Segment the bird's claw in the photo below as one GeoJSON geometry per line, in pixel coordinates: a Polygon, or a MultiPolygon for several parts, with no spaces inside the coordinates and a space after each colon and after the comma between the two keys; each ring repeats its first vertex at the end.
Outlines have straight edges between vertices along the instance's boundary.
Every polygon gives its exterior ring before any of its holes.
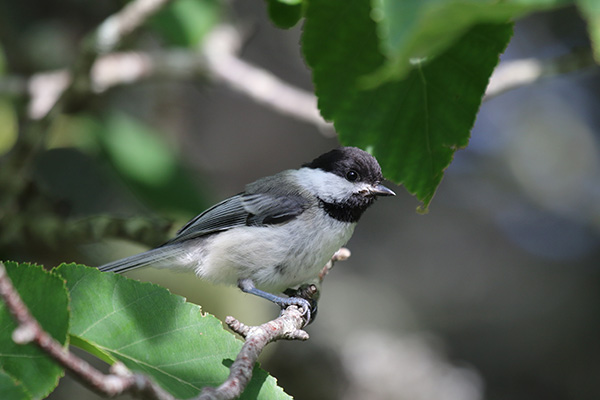
{"type": "Polygon", "coordinates": [[[306,299],[298,297],[287,297],[280,305],[282,312],[289,306],[293,305],[298,307],[305,322],[304,325],[305,326],[309,325],[314,319],[314,315],[312,311],[312,307],[310,302],[306,299]]]}
{"type": "Polygon", "coordinates": [[[299,307],[303,317],[305,320],[305,327],[311,323],[316,319],[317,311],[317,301],[312,297],[316,292],[316,287],[310,284],[308,288],[292,289],[287,289],[284,293],[289,296],[280,307],[284,308],[290,305],[295,305],[299,307]]]}

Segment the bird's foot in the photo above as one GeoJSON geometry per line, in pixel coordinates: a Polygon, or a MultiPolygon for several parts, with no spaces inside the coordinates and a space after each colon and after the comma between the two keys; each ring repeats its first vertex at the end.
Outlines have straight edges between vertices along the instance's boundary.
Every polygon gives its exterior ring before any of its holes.
{"type": "Polygon", "coordinates": [[[302,309],[303,315],[306,321],[306,325],[308,325],[316,319],[317,311],[318,311],[317,302],[314,297],[317,292],[317,287],[313,284],[308,285],[304,285],[296,289],[286,289],[283,293],[289,296],[286,300],[287,305],[297,305],[302,309]]]}

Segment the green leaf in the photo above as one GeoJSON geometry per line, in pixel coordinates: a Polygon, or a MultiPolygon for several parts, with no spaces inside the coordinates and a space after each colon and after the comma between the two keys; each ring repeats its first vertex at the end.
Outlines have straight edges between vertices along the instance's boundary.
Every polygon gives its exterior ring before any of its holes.
{"type": "Polygon", "coordinates": [[[591,39],[594,55],[596,63],[600,64],[600,2],[597,0],[577,0],[576,2],[583,16],[587,21],[589,34],[591,39]]]}
{"type": "Polygon", "coordinates": [[[7,154],[17,141],[18,131],[18,119],[16,111],[12,103],[6,99],[0,98],[0,126],[3,126],[0,130],[0,156],[7,154]]]}
{"type": "Polygon", "coordinates": [[[386,82],[372,89],[366,89],[359,82],[368,74],[384,65],[386,59],[379,50],[379,40],[375,23],[370,17],[371,8],[368,1],[321,0],[308,2],[302,43],[305,57],[313,72],[313,78],[321,112],[324,118],[333,121],[343,144],[358,146],[372,152],[378,159],[387,178],[405,186],[408,191],[416,195],[426,208],[429,204],[456,150],[467,145],[471,129],[489,78],[512,34],[511,25],[481,25],[470,30],[455,44],[432,61],[426,64],[415,62],[414,69],[404,79],[386,82]],[[322,38],[326,32],[328,39],[322,38]]]}
{"type": "Polygon", "coordinates": [[[378,23],[378,32],[381,39],[381,48],[386,58],[386,62],[376,73],[371,75],[374,83],[380,83],[390,78],[396,79],[405,77],[415,66],[411,64],[410,59],[431,60],[452,46],[468,31],[476,25],[487,23],[497,24],[509,22],[530,12],[547,10],[568,4],[570,0],[431,0],[427,1],[417,0],[373,0],[373,17],[378,23]]]}
{"type": "MultiPolygon", "coordinates": [[[[18,117],[14,106],[7,96],[2,96],[0,99],[0,126],[3,126],[0,130],[0,157],[7,153],[13,146],[16,142],[18,134],[18,117]]],[[[0,76],[6,75],[7,66],[3,48],[0,43],[0,76]]]]}
{"type": "Polygon", "coordinates": [[[218,0],[179,0],[170,3],[167,7],[151,19],[151,25],[158,31],[172,44],[180,46],[191,47],[196,46],[211,29],[218,23],[220,15],[220,7],[218,0]]]}
{"type": "MultiPolygon", "coordinates": [[[[67,335],[69,324],[68,299],[64,281],[55,275],[46,271],[40,266],[5,262],[8,275],[33,316],[41,324],[42,328],[63,345],[67,343],[67,335]]],[[[4,303],[0,301],[0,367],[15,380],[21,382],[26,391],[35,399],[45,398],[57,385],[59,379],[63,374],[63,369],[33,344],[21,345],[12,342],[12,334],[17,325],[8,311],[4,303]]],[[[12,398],[0,396],[0,398],[12,398]]]]}
{"type": "Polygon", "coordinates": [[[303,15],[303,6],[301,0],[267,0],[268,13],[271,20],[277,27],[287,29],[295,26],[303,15]]]}
{"type": "Polygon", "coordinates": [[[166,184],[175,171],[177,162],[175,156],[164,141],[159,133],[124,114],[113,113],[106,120],[106,127],[103,133],[103,143],[111,156],[114,163],[121,171],[132,179],[149,186],[160,186],[166,184]]]}
{"type": "MultiPolygon", "coordinates": [[[[200,307],[185,302],[184,298],[171,294],[165,289],[153,284],[139,282],[111,273],[101,273],[97,269],[73,264],[63,264],[55,271],[66,279],[72,302],[71,334],[79,337],[111,357],[119,360],[131,369],[151,376],[158,384],[178,398],[187,398],[197,395],[203,386],[217,386],[225,380],[229,373],[228,365],[235,359],[242,343],[223,329],[220,321],[209,315],[202,314],[200,307]]],[[[255,374],[242,398],[290,399],[263,370],[255,369],[255,374]]]]}
{"type": "Polygon", "coordinates": [[[99,359],[109,364],[114,364],[117,360],[108,353],[103,350],[102,348],[98,347],[93,343],[89,342],[82,337],[74,335],[70,335],[70,345],[77,347],[93,355],[99,359]]]}
{"type": "Polygon", "coordinates": [[[195,180],[180,162],[177,154],[166,141],[161,133],[124,114],[115,112],[106,116],[97,129],[97,137],[100,147],[104,152],[118,174],[136,194],[144,198],[147,203],[158,209],[173,211],[182,211],[195,214],[205,206],[205,202],[196,187],[195,180]]]}
{"type": "Polygon", "coordinates": [[[29,400],[32,398],[27,392],[23,386],[20,382],[9,375],[5,372],[0,369],[0,399],[19,400],[29,400]]]}

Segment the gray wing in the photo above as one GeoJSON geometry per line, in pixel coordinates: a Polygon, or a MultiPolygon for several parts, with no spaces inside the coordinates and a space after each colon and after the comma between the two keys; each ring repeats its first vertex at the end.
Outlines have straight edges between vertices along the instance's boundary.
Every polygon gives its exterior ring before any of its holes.
{"type": "Polygon", "coordinates": [[[262,193],[251,194],[243,193],[222,201],[194,218],[178,231],[177,236],[164,245],[175,243],[241,226],[265,226],[283,223],[303,213],[308,207],[308,201],[297,195],[289,195],[262,193]]]}
{"type": "Polygon", "coordinates": [[[186,253],[186,246],[181,244],[186,240],[220,231],[232,228],[236,226],[245,225],[249,214],[243,207],[242,195],[238,195],[227,199],[219,203],[197,216],[180,229],[175,237],[157,248],[100,266],[98,270],[105,271],[122,272],[141,267],[170,260],[176,260],[178,256],[186,253]]]}
{"type": "Polygon", "coordinates": [[[280,194],[274,195],[263,193],[257,194],[248,194],[243,196],[244,207],[250,213],[245,224],[255,226],[261,226],[279,224],[294,218],[304,212],[309,207],[309,201],[298,195],[282,195],[280,194]]]}
{"type": "Polygon", "coordinates": [[[241,226],[265,226],[283,223],[292,219],[304,212],[309,207],[309,201],[297,195],[292,195],[266,192],[268,193],[243,193],[224,200],[197,216],[180,229],[176,237],[155,249],[107,264],[99,267],[100,271],[108,271],[121,272],[151,264],[172,259],[176,259],[178,255],[185,253],[186,247],[182,245],[184,241],[241,226]]]}

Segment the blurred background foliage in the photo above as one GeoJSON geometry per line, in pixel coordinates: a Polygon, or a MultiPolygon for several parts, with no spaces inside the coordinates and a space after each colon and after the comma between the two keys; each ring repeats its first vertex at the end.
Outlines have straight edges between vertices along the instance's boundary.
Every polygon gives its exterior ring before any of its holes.
{"type": "MultiPolygon", "coordinates": [[[[306,343],[277,343],[263,357],[263,365],[288,393],[299,399],[582,399],[599,398],[600,350],[596,340],[600,329],[600,245],[599,70],[589,69],[511,91],[482,104],[468,148],[457,152],[427,215],[415,214],[416,200],[398,187],[396,199],[379,203],[365,215],[349,245],[353,257],[337,265],[324,284],[318,319],[309,329],[311,340],[306,343]]],[[[0,258],[51,265],[73,261],[95,266],[159,243],[169,232],[214,202],[238,192],[256,178],[298,165],[339,144],[337,139],[323,135],[315,126],[288,118],[202,76],[178,80],[157,78],[111,88],[84,100],[75,109],[55,119],[47,131],[46,148],[32,163],[34,178],[20,203],[23,215],[11,215],[4,204],[0,212],[0,258]],[[80,223],[60,237],[54,235],[57,220],[47,215],[67,216],[80,223]],[[121,231],[114,227],[114,217],[130,221],[121,231]],[[99,215],[103,224],[81,227],[99,215]]],[[[1,2],[0,8],[0,158],[14,146],[19,127],[26,123],[27,100],[22,94],[22,77],[69,66],[76,57],[80,40],[125,2],[47,1],[1,2]]],[[[123,47],[152,51],[168,46],[197,46],[218,21],[228,21],[243,27],[247,37],[240,56],[297,87],[312,91],[311,77],[298,48],[302,27],[281,31],[267,17],[276,1],[175,1],[147,27],[126,42],[123,47]]],[[[520,19],[503,61],[528,57],[549,58],[589,45],[585,23],[573,7],[520,19]]],[[[258,323],[275,315],[275,308],[238,293],[238,289],[210,286],[188,275],[148,269],[130,272],[130,277],[157,282],[218,316],[234,315],[248,323],[258,323]]],[[[51,399],[95,399],[94,395],[66,377],[51,399]]],[[[291,26],[294,15],[277,23],[291,26]]],[[[6,194],[14,188],[0,188],[6,194]]]]}

